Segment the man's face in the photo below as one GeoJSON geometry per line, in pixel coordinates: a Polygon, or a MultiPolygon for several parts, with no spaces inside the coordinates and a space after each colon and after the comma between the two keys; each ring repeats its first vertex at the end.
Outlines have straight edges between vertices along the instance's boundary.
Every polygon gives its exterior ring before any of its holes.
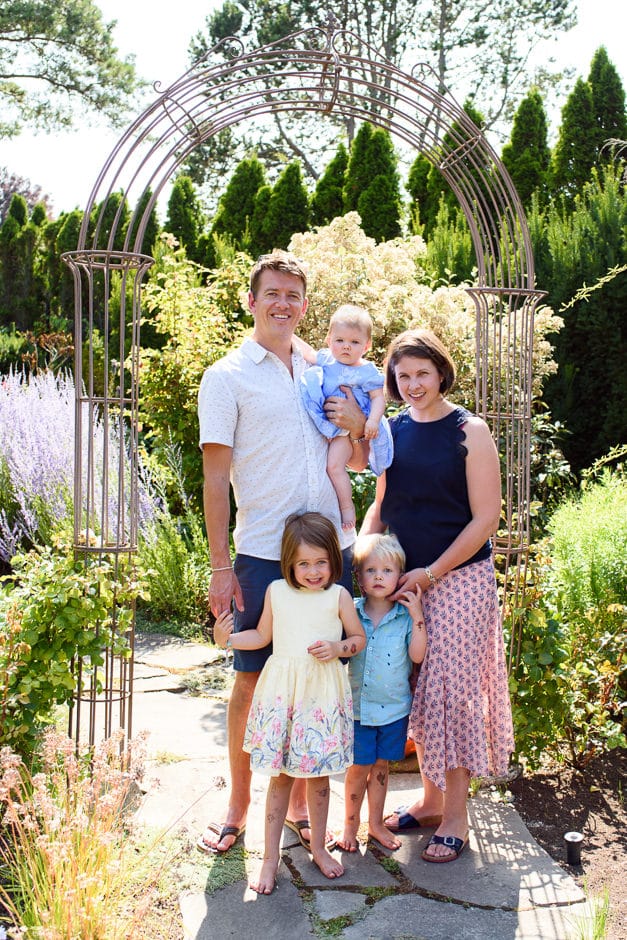
{"type": "Polygon", "coordinates": [[[303,282],[295,275],[266,269],[262,272],[257,285],[256,296],[249,292],[248,302],[255,321],[254,337],[262,345],[271,345],[284,339],[291,339],[298,324],[306,312],[308,302],[305,296],[303,282]]]}

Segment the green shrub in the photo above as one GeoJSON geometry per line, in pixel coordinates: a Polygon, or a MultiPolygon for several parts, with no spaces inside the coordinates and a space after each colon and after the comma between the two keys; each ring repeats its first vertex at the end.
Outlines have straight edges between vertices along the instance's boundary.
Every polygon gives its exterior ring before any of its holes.
{"type": "Polygon", "coordinates": [[[4,579],[10,586],[0,594],[0,745],[8,744],[15,750],[27,754],[31,752],[42,726],[51,722],[54,706],[70,701],[77,690],[77,679],[71,663],[78,656],[82,661],[83,682],[96,673],[96,687],[100,687],[100,668],[104,663],[103,650],[108,647],[117,655],[130,656],[128,633],[132,623],[134,599],[142,588],[136,579],[132,567],[125,568],[119,561],[116,573],[115,561],[91,555],[76,560],[70,547],[42,548],[13,558],[13,576],[4,579]]]}
{"type": "Polygon", "coordinates": [[[547,543],[536,548],[525,609],[520,656],[511,678],[517,749],[532,767],[539,763],[544,752],[582,768],[599,752],[626,745],[623,712],[627,669],[624,660],[625,614],[627,610],[627,575],[624,562],[627,555],[627,482],[621,473],[606,471],[599,481],[582,487],[581,493],[564,501],[549,520],[547,543]]]}

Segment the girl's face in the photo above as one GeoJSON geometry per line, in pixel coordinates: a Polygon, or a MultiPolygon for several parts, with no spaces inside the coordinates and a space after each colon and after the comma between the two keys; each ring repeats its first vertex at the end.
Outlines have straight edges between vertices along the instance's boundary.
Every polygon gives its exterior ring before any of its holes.
{"type": "Polygon", "coordinates": [[[328,337],[328,346],[335,360],[345,365],[353,366],[359,363],[364,353],[368,349],[370,344],[366,332],[358,327],[354,327],[339,323],[335,323],[330,329],[328,337]]]}
{"type": "Polygon", "coordinates": [[[427,411],[441,400],[440,388],[442,377],[436,366],[430,359],[420,358],[412,356],[402,356],[396,364],[394,371],[399,392],[403,400],[414,410],[418,412],[427,411]]]}
{"type": "Polygon", "coordinates": [[[328,585],[331,577],[331,566],[328,552],[321,548],[303,542],[299,546],[293,562],[293,572],[295,580],[300,586],[312,590],[322,590],[328,585]]]}
{"type": "Polygon", "coordinates": [[[365,596],[375,598],[386,598],[393,593],[396,589],[401,572],[399,566],[392,560],[388,558],[382,558],[369,555],[364,560],[359,570],[358,579],[361,591],[365,596]]]}

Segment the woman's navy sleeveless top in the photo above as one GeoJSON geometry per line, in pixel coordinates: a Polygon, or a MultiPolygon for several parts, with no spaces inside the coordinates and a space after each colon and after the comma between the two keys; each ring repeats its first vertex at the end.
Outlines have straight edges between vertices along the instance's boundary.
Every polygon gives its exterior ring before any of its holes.
{"type": "MultiPolygon", "coordinates": [[[[415,422],[406,410],[390,420],[394,445],[394,459],[386,474],[386,489],[381,512],[382,520],[397,537],[407,556],[407,570],[432,564],[453,541],[472,518],[468,497],[465,462],[467,454],[463,425],[471,415],[465,408],[457,407],[441,420],[430,422],[415,422]]],[[[458,567],[462,567],[491,556],[491,544],[489,539],[474,555],[458,567]]]]}

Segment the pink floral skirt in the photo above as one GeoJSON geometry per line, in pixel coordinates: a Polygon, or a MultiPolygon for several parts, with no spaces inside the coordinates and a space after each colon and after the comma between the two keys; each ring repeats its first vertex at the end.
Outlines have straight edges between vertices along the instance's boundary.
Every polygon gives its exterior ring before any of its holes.
{"type": "Polygon", "coordinates": [[[409,723],[411,738],[425,749],[420,772],[442,790],[446,789],[445,772],[460,767],[466,768],[473,778],[505,774],[514,742],[506,663],[493,562],[488,559],[450,572],[424,593],[423,604],[428,640],[428,650],[417,681],[409,723]]]}

